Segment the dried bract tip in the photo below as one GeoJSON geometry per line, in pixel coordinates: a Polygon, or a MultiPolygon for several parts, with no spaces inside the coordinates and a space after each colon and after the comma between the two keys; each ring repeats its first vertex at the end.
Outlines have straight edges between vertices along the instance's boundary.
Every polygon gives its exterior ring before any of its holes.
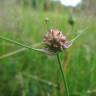
{"type": "Polygon", "coordinates": [[[66,43],[67,42],[68,42],[66,37],[65,34],[64,36],[62,32],[56,29],[52,29],[50,30],[49,31],[46,35],[45,33],[44,40],[43,40],[45,45],[45,49],[46,48],[50,51],[55,52],[59,52],[68,47],[65,46],[67,46],[66,43]]]}

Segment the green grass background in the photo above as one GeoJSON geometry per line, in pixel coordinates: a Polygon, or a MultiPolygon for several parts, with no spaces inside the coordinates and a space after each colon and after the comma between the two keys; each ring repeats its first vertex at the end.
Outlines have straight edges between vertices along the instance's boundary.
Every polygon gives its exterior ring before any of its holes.
{"type": "MultiPolygon", "coordinates": [[[[25,50],[27,51],[22,52],[6,58],[0,59],[0,96],[46,96],[50,93],[50,96],[56,96],[57,94],[57,89],[39,81],[31,78],[31,77],[35,75],[42,79],[50,81],[54,83],[54,84],[57,83],[57,79],[58,63],[56,57],[57,56],[51,56],[30,50],[25,50]]],[[[94,92],[91,90],[96,90],[96,18],[85,16],[87,15],[82,15],[78,14],[76,17],[76,22],[74,30],[76,34],[80,34],[77,31],[85,29],[87,26],[88,28],[84,34],[77,40],[74,43],[70,48],[61,53],[60,54],[61,60],[64,66],[65,72],[69,87],[70,96],[96,96],[96,92],[94,92]],[[87,93],[89,89],[92,93],[87,93]]],[[[23,44],[30,45],[42,42],[44,34],[46,34],[47,31],[46,26],[44,21],[47,16],[49,19],[48,28],[55,28],[61,30],[70,39],[76,36],[71,32],[71,28],[67,21],[69,16],[68,13],[64,13],[64,12],[60,13],[54,12],[37,12],[30,9],[23,9],[21,8],[11,12],[8,18],[6,15],[6,19],[7,17],[9,21],[3,21],[5,22],[0,25],[0,35],[11,39],[15,41],[17,41],[23,44]],[[14,23],[14,27],[10,26],[12,22],[13,25],[14,23]],[[18,12],[16,11],[19,10],[18,12]]],[[[21,47],[13,44],[0,39],[0,56],[18,49],[23,48],[21,47]]],[[[62,95],[60,96],[65,96],[63,93],[63,82],[61,77],[60,75],[61,81],[61,87],[60,91],[62,95]]]]}

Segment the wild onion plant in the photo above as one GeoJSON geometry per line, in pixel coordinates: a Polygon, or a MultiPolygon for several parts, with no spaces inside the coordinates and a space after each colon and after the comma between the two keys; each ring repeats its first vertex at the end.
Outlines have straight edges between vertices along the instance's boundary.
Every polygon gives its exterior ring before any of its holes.
{"type": "MultiPolygon", "coordinates": [[[[80,34],[79,34],[71,40],[69,40],[67,36],[65,36],[62,32],[57,29],[48,29],[47,26],[46,24],[46,26],[46,27],[48,30],[47,34],[46,32],[44,38],[42,41],[43,41],[43,42],[38,45],[41,45],[43,47],[39,49],[35,47],[39,46],[37,45],[39,44],[34,45],[35,46],[30,46],[23,44],[20,43],[14,40],[11,40],[5,37],[1,36],[0,35],[0,39],[4,40],[9,42],[20,46],[24,48],[21,50],[16,51],[12,53],[6,55],[5,53],[5,55],[0,57],[1,59],[3,58],[7,58],[5,57],[11,56],[15,54],[25,50],[27,49],[31,49],[31,50],[44,53],[48,55],[55,55],[57,58],[59,67],[60,73],[62,76],[66,92],[66,96],[70,96],[69,91],[69,90],[66,78],[64,72],[64,70],[62,66],[60,58],[59,53],[62,52],[71,46],[74,42],[75,40],[76,42],[77,38],[79,38],[82,33],[86,31],[86,29],[80,31],[80,34]]],[[[48,20],[48,17],[46,20],[46,22],[47,25],[48,20]]]]}

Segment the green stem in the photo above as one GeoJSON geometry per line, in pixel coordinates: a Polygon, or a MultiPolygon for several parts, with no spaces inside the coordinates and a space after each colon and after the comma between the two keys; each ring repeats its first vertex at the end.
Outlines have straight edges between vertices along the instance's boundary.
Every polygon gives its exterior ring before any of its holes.
{"type": "Polygon", "coordinates": [[[6,38],[2,36],[0,36],[0,39],[7,41],[20,46],[30,49],[37,51],[39,51],[39,50],[26,45],[20,43],[16,41],[6,38]]]}
{"type": "MultiPolygon", "coordinates": [[[[33,50],[39,52],[44,53],[49,55],[53,55],[54,53],[46,50],[44,49],[37,49],[32,47],[18,42],[4,37],[2,36],[0,36],[0,39],[4,40],[11,43],[21,46],[25,48],[33,50]]],[[[40,44],[45,44],[43,42],[40,44]]]]}
{"type": "MultiPolygon", "coordinates": [[[[0,55],[0,60],[3,59],[4,59],[11,56],[15,55],[22,52],[26,51],[28,48],[24,48],[26,47],[22,48],[21,48],[11,52],[5,54],[1,56],[0,55]]],[[[35,47],[41,44],[41,43],[37,44],[35,44],[31,47],[35,47]]]]}
{"type": "Polygon", "coordinates": [[[59,54],[57,54],[57,57],[60,69],[62,76],[65,87],[67,96],[69,96],[69,90],[66,79],[64,73],[62,65],[60,59],[59,54]]]}
{"type": "Polygon", "coordinates": [[[47,53],[45,50],[41,49],[37,49],[32,47],[18,42],[4,37],[2,36],[0,36],[0,39],[4,40],[11,43],[21,46],[25,48],[27,48],[38,52],[47,53]]]}

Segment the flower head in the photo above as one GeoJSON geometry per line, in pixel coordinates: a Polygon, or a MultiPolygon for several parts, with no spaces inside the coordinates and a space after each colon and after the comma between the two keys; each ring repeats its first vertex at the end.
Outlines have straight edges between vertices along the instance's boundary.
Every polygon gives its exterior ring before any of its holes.
{"type": "Polygon", "coordinates": [[[50,51],[55,52],[59,52],[66,48],[67,48],[66,44],[68,41],[66,36],[65,35],[64,36],[62,32],[56,29],[52,29],[48,31],[48,32],[44,37],[44,43],[46,48],[50,51]]]}

